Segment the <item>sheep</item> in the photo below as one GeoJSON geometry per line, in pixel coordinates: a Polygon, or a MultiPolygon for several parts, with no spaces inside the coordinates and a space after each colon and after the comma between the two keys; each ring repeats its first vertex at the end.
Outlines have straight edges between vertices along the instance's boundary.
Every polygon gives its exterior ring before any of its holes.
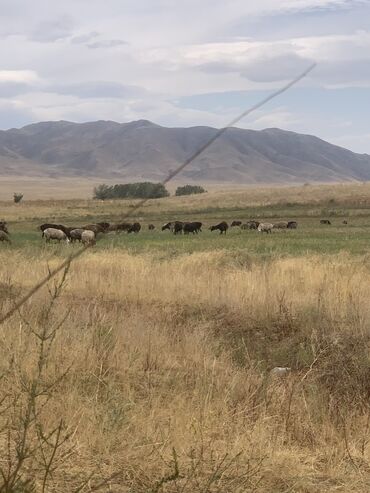
{"type": "Polygon", "coordinates": [[[287,229],[297,229],[298,225],[299,224],[295,221],[289,221],[287,227],[287,229]]]}
{"type": "Polygon", "coordinates": [[[282,221],[281,222],[275,223],[273,224],[273,228],[276,229],[287,229],[288,225],[288,222],[282,221]]]}
{"type": "Polygon", "coordinates": [[[270,371],[270,375],[276,377],[285,377],[291,372],[291,368],[287,367],[275,367],[270,371]]]}
{"type": "Polygon", "coordinates": [[[10,239],[9,239],[8,235],[5,231],[1,230],[0,231],[0,242],[6,242],[11,243],[10,239]]]}
{"type": "Polygon", "coordinates": [[[88,230],[84,230],[81,235],[81,239],[82,243],[86,246],[95,245],[96,243],[96,236],[94,232],[95,231],[88,230]]]}
{"type": "Polygon", "coordinates": [[[209,228],[211,232],[212,231],[219,230],[220,232],[220,234],[225,234],[225,236],[229,227],[227,223],[228,222],[223,221],[222,222],[216,225],[212,226],[209,228]]]}
{"type": "Polygon", "coordinates": [[[43,231],[42,236],[43,237],[45,238],[47,243],[48,243],[52,240],[57,240],[60,244],[60,241],[66,241],[68,244],[70,240],[66,234],[66,233],[58,229],[52,228],[48,228],[43,231]]]}
{"type": "Polygon", "coordinates": [[[77,241],[81,242],[81,236],[84,230],[80,228],[76,228],[70,231],[70,238],[71,242],[73,242],[77,241]]]}
{"type": "Polygon", "coordinates": [[[273,224],[269,223],[260,223],[257,229],[258,229],[259,232],[266,232],[267,234],[272,232],[273,226],[273,224]]]}
{"type": "Polygon", "coordinates": [[[7,222],[5,221],[0,221],[0,231],[2,231],[8,235],[9,235],[9,232],[7,228],[7,222]]]}

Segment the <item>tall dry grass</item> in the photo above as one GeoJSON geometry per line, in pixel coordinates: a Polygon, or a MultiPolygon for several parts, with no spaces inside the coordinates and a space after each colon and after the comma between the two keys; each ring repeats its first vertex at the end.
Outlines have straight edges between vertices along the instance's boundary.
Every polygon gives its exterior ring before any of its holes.
{"type": "MultiPolygon", "coordinates": [[[[47,479],[47,491],[92,491],[101,485],[103,491],[158,492],[368,492],[370,488],[369,401],[370,379],[369,347],[370,335],[369,280],[370,259],[345,256],[287,258],[262,261],[241,252],[232,256],[227,252],[198,253],[163,262],[151,255],[133,256],[114,250],[110,252],[90,252],[73,264],[64,287],[48,309],[54,291],[42,291],[19,314],[1,327],[1,391],[8,399],[18,395],[17,406],[0,406],[0,438],[3,445],[17,438],[17,417],[30,395],[23,377],[37,373],[40,350],[40,330],[57,328],[51,341],[41,383],[56,382],[39,418],[44,430],[53,430],[62,419],[65,442],[56,452],[53,473],[47,479]],[[271,379],[269,369],[277,365],[293,367],[288,379],[271,379]],[[4,433],[12,422],[13,434],[4,433]]],[[[31,262],[20,253],[1,255],[1,310],[11,306],[12,300],[46,272],[46,257],[31,262]]],[[[37,454],[24,461],[23,478],[31,477],[35,491],[42,491],[43,462],[37,454]]],[[[30,446],[38,441],[37,426],[28,435],[30,446]]],[[[1,456],[0,467],[6,467],[7,457],[1,456]]]]}

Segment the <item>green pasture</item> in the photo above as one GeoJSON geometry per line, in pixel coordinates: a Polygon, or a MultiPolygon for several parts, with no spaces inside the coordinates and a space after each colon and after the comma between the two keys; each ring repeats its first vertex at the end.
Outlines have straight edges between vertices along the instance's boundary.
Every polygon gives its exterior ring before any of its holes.
{"type": "MultiPolygon", "coordinates": [[[[289,205],[239,209],[208,208],[188,213],[184,211],[166,211],[156,212],[154,208],[150,210],[138,211],[134,216],[124,219],[128,221],[138,221],[143,225],[140,234],[110,234],[101,236],[95,248],[99,250],[123,249],[131,253],[150,253],[164,259],[187,253],[220,249],[234,251],[244,250],[255,255],[271,256],[317,254],[333,254],[344,251],[354,254],[361,255],[370,252],[370,210],[357,208],[349,209],[340,208],[324,209],[317,206],[289,205]],[[217,231],[210,232],[208,227],[225,219],[230,224],[233,219],[245,221],[253,218],[273,222],[281,220],[298,220],[298,230],[276,230],[270,235],[231,227],[226,235],[220,235],[217,231]],[[164,222],[177,219],[182,220],[195,220],[204,222],[203,232],[197,235],[174,235],[168,231],[161,231],[161,227],[164,222]],[[320,225],[320,218],[328,218],[332,222],[332,226],[320,225]],[[147,226],[151,222],[157,228],[153,231],[148,231],[147,226]],[[347,220],[348,224],[344,225],[342,220],[347,220]]],[[[76,218],[75,210],[73,219],[65,214],[59,216],[54,212],[48,217],[33,218],[27,221],[21,220],[9,223],[12,245],[0,245],[2,249],[21,250],[31,256],[41,252],[51,252],[63,256],[79,245],[46,245],[37,229],[38,225],[44,222],[62,223],[68,226],[78,226],[99,221],[115,222],[122,220],[122,216],[97,213],[96,207],[93,214],[76,218]]]]}

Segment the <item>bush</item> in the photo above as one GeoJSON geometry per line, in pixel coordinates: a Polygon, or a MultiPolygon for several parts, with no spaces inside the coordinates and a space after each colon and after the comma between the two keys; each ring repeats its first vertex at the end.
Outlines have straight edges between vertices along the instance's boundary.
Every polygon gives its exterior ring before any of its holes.
{"type": "Polygon", "coordinates": [[[102,200],[111,199],[134,199],[151,198],[151,199],[167,197],[169,193],[163,184],[159,183],[145,182],[138,182],[140,183],[118,184],[111,186],[104,184],[99,185],[94,188],[94,199],[102,200]]]}
{"type": "Polygon", "coordinates": [[[15,203],[19,203],[21,202],[23,198],[23,194],[21,193],[14,193],[13,198],[15,203]]]}
{"type": "Polygon", "coordinates": [[[194,185],[187,185],[183,186],[177,187],[175,194],[177,196],[189,195],[194,194],[206,193],[206,191],[202,186],[194,185]]]}

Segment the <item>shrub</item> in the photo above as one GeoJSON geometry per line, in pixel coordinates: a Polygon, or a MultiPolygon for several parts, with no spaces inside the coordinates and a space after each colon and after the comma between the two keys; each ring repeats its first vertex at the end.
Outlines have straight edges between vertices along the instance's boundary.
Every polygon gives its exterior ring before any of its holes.
{"type": "Polygon", "coordinates": [[[14,193],[13,198],[15,203],[19,203],[21,202],[23,198],[23,194],[21,193],[14,193]]]}
{"type": "Polygon", "coordinates": [[[206,191],[202,186],[196,185],[189,185],[188,183],[188,185],[177,187],[175,194],[177,196],[206,193],[206,191]]]}

